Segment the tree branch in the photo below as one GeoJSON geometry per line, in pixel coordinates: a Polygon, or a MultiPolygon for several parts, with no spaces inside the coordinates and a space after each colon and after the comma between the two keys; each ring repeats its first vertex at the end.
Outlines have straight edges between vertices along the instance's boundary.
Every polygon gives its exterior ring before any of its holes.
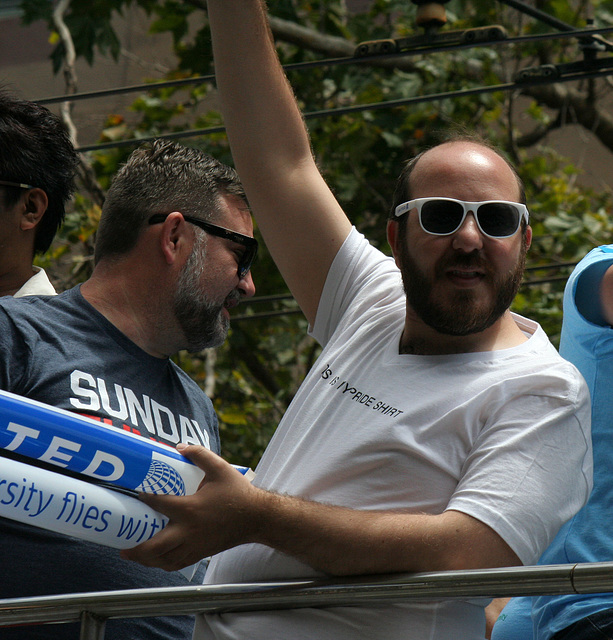
{"type": "MultiPolygon", "coordinates": [[[[554,85],[534,86],[523,88],[523,94],[532,97],[540,103],[559,111],[565,109],[573,115],[573,123],[579,124],[596,136],[609,150],[613,151],[613,118],[603,109],[599,108],[584,95],[572,88],[559,84],[554,85]]],[[[565,122],[560,125],[564,126],[565,122]]]]}
{"type": "MultiPolygon", "coordinates": [[[[52,12],[53,23],[59,35],[61,41],[64,47],[64,67],[63,71],[66,85],[66,90],[68,94],[72,94],[76,92],[77,88],[77,79],[75,68],[76,54],[72,37],[70,32],[64,21],[64,16],[70,5],[70,0],[60,0],[52,12]]],[[[61,118],[69,132],[70,137],[74,145],[77,146],[77,131],[71,116],[71,104],[68,100],[60,104],[61,118]]]]}
{"type": "Polygon", "coordinates": [[[539,125],[532,131],[519,137],[515,140],[515,144],[519,147],[523,148],[530,147],[538,143],[552,131],[561,128],[564,124],[561,112],[559,112],[556,118],[547,125],[539,125]]]}
{"type": "MultiPolygon", "coordinates": [[[[53,11],[53,23],[57,30],[64,48],[65,53],[63,70],[67,94],[75,94],[78,88],[78,80],[75,68],[76,54],[72,36],[64,20],[65,15],[69,8],[71,0],[60,0],[53,11]]],[[[80,152],[79,157],[78,174],[85,187],[91,195],[94,202],[101,207],[104,201],[104,193],[98,181],[92,166],[84,154],[80,152]]],[[[65,101],[60,106],[60,112],[61,118],[67,128],[71,139],[75,147],[77,146],[77,130],[71,115],[71,101],[65,101]]]]}

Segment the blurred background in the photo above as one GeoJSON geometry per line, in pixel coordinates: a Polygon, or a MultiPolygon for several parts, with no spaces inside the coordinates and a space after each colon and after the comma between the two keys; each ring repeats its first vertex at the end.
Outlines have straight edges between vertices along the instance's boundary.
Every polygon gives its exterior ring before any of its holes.
{"type": "MultiPolygon", "coordinates": [[[[534,236],[524,283],[512,309],[540,322],[556,346],[560,335],[562,290],[573,265],[594,246],[613,242],[612,198],[613,174],[613,44],[613,0],[451,0],[433,8],[421,0],[268,0],[271,23],[280,56],[304,112],[320,167],[353,223],[386,253],[385,224],[397,175],[405,161],[459,126],[482,134],[503,149],[525,182],[534,236]],[[597,30],[598,34],[576,34],[583,29],[597,30]]],[[[51,250],[38,260],[61,291],[89,277],[95,233],[105,192],[116,169],[141,141],[166,135],[232,163],[216,101],[205,0],[0,0],[0,84],[24,98],[42,102],[64,119],[82,156],[77,194],[51,250]]],[[[253,269],[257,296],[236,309],[229,340],[220,350],[178,355],[177,361],[213,399],[220,421],[223,455],[232,462],[254,466],[307,370],[318,356],[318,345],[306,335],[307,325],[264,248],[253,269]]]]}

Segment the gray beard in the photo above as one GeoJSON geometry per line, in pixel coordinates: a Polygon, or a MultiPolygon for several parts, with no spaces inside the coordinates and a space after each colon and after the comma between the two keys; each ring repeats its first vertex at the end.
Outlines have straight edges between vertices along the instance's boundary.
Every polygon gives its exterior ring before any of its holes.
{"type": "Polygon", "coordinates": [[[223,304],[215,303],[201,290],[200,279],[204,269],[205,253],[203,242],[197,239],[192,252],[187,261],[178,280],[174,303],[174,310],[175,316],[183,332],[186,342],[185,349],[191,353],[195,353],[208,348],[218,347],[225,341],[229,328],[229,321],[223,314],[223,304]]]}

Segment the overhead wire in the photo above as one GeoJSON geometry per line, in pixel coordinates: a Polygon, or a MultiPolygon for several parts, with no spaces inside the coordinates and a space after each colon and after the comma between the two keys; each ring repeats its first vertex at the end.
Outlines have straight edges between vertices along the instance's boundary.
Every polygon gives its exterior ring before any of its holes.
{"type": "MultiPolygon", "coordinates": [[[[435,46],[400,52],[383,53],[361,57],[351,56],[290,63],[283,66],[285,71],[290,71],[338,65],[356,64],[361,65],[386,59],[420,55],[495,45],[510,44],[519,44],[538,41],[569,38],[576,38],[613,32],[613,27],[604,27],[540,34],[531,34],[482,43],[477,42],[435,46]]],[[[164,81],[156,81],[121,87],[39,98],[33,101],[43,105],[67,102],[73,102],[138,92],[149,91],[199,84],[212,83],[216,80],[214,74],[197,76],[164,81]]]]}
{"type": "MultiPolygon", "coordinates": [[[[517,82],[510,82],[493,85],[427,95],[396,99],[374,103],[361,104],[302,113],[305,120],[345,115],[352,113],[392,108],[485,94],[524,88],[530,86],[564,83],[583,79],[605,77],[613,75],[613,65],[612,69],[582,72],[566,77],[544,77],[529,83],[517,82]]],[[[77,151],[86,152],[91,152],[137,145],[159,138],[178,139],[204,136],[224,132],[226,127],[220,126],[206,128],[163,133],[156,135],[79,146],[77,151]]]]}
{"type": "MultiPolygon", "coordinates": [[[[352,56],[300,62],[284,65],[285,72],[319,67],[351,64],[362,65],[372,64],[386,59],[445,52],[498,44],[506,45],[566,38],[581,38],[613,32],[613,27],[576,29],[517,0],[501,0],[506,4],[538,18],[557,28],[561,32],[518,36],[485,43],[474,42],[435,46],[399,52],[383,53],[361,57],[352,56]]],[[[351,113],[411,105],[524,88],[528,83],[514,81],[486,87],[479,87],[372,103],[303,113],[305,120],[345,115],[351,113]]],[[[79,101],[138,92],[145,92],[215,82],[214,74],[141,84],[124,87],[108,89],[37,99],[39,104],[50,104],[68,101],[79,101]]],[[[226,131],[224,126],[164,133],[159,135],[80,146],[77,150],[84,152],[138,145],[156,138],[178,139],[216,134],[226,131]]],[[[568,77],[542,78],[529,82],[531,86],[573,81],[580,79],[613,76],[613,69],[586,71],[568,77]]],[[[233,321],[268,318],[282,315],[301,314],[298,308],[237,315],[233,316],[233,321]]],[[[548,278],[524,281],[522,286],[528,286],[565,281],[568,276],[556,276],[548,278]]],[[[251,299],[250,304],[294,299],[290,293],[251,299]]],[[[526,271],[574,267],[576,262],[556,265],[528,267],[526,271]]]]}
{"type": "MultiPolygon", "coordinates": [[[[575,30],[543,34],[535,34],[491,41],[487,43],[473,42],[424,48],[400,52],[382,53],[360,57],[353,56],[289,64],[284,66],[285,71],[312,67],[345,64],[359,64],[371,63],[385,59],[470,48],[495,44],[509,44],[546,39],[581,38],[613,32],[613,26],[604,28],[575,30]]],[[[486,87],[478,87],[428,95],[411,97],[309,112],[303,114],[305,119],[324,118],[344,115],[352,113],[420,104],[454,98],[458,98],[523,88],[527,83],[514,81],[486,87]]],[[[213,83],[216,77],[212,74],[197,77],[141,84],[126,87],[73,94],[39,99],[37,103],[44,104],[91,99],[131,92],[153,91],[165,88],[208,83],[213,83]]],[[[219,126],[171,132],[122,140],[111,141],[79,146],[78,152],[92,152],[134,146],[150,141],[156,138],[181,139],[211,135],[224,132],[226,127],[219,126]]],[[[588,70],[566,77],[546,77],[531,80],[530,85],[543,85],[613,75],[613,69],[588,70]]]]}
{"type": "Polygon", "coordinates": [[[536,19],[557,29],[562,32],[571,32],[575,30],[573,26],[533,6],[529,5],[521,0],[497,0],[500,2],[536,19]]]}

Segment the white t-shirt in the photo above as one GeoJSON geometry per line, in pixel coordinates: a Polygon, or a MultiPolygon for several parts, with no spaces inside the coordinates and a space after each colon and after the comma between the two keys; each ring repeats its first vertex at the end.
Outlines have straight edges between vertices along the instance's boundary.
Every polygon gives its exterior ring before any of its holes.
{"type": "MultiPolygon", "coordinates": [[[[469,514],[495,529],[525,563],[534,563],[560,526],[586,502],[591,486],[591,449],[589,433],[589,400],[585,383],[572,365],[561,359],[538,324],[517,316],[513,317],[529,339],[519,346],[501,351],[431,356],[402,355],[397,352],[405,318],[405,297],[397,267],[353,230],[331,266],[312,333],[324,346],[321,356],[301,386],[257,468],[255,483],[265,488],[318,501],[360,509],[404,509],[436,515],[450,508],[469,514]]],[[[311,638],[337,640],[362,638],[440,640],[447,638],[470,640],[484,637],[483,601],[408,602],[404,604],[230,614],[198,620],[194,638],[279,639],[311,638]]],[[[301,562],[262,545],[244,545],[215,556],[204,579],[206,583],[235,583],[321,575],[301,562]]]]}

